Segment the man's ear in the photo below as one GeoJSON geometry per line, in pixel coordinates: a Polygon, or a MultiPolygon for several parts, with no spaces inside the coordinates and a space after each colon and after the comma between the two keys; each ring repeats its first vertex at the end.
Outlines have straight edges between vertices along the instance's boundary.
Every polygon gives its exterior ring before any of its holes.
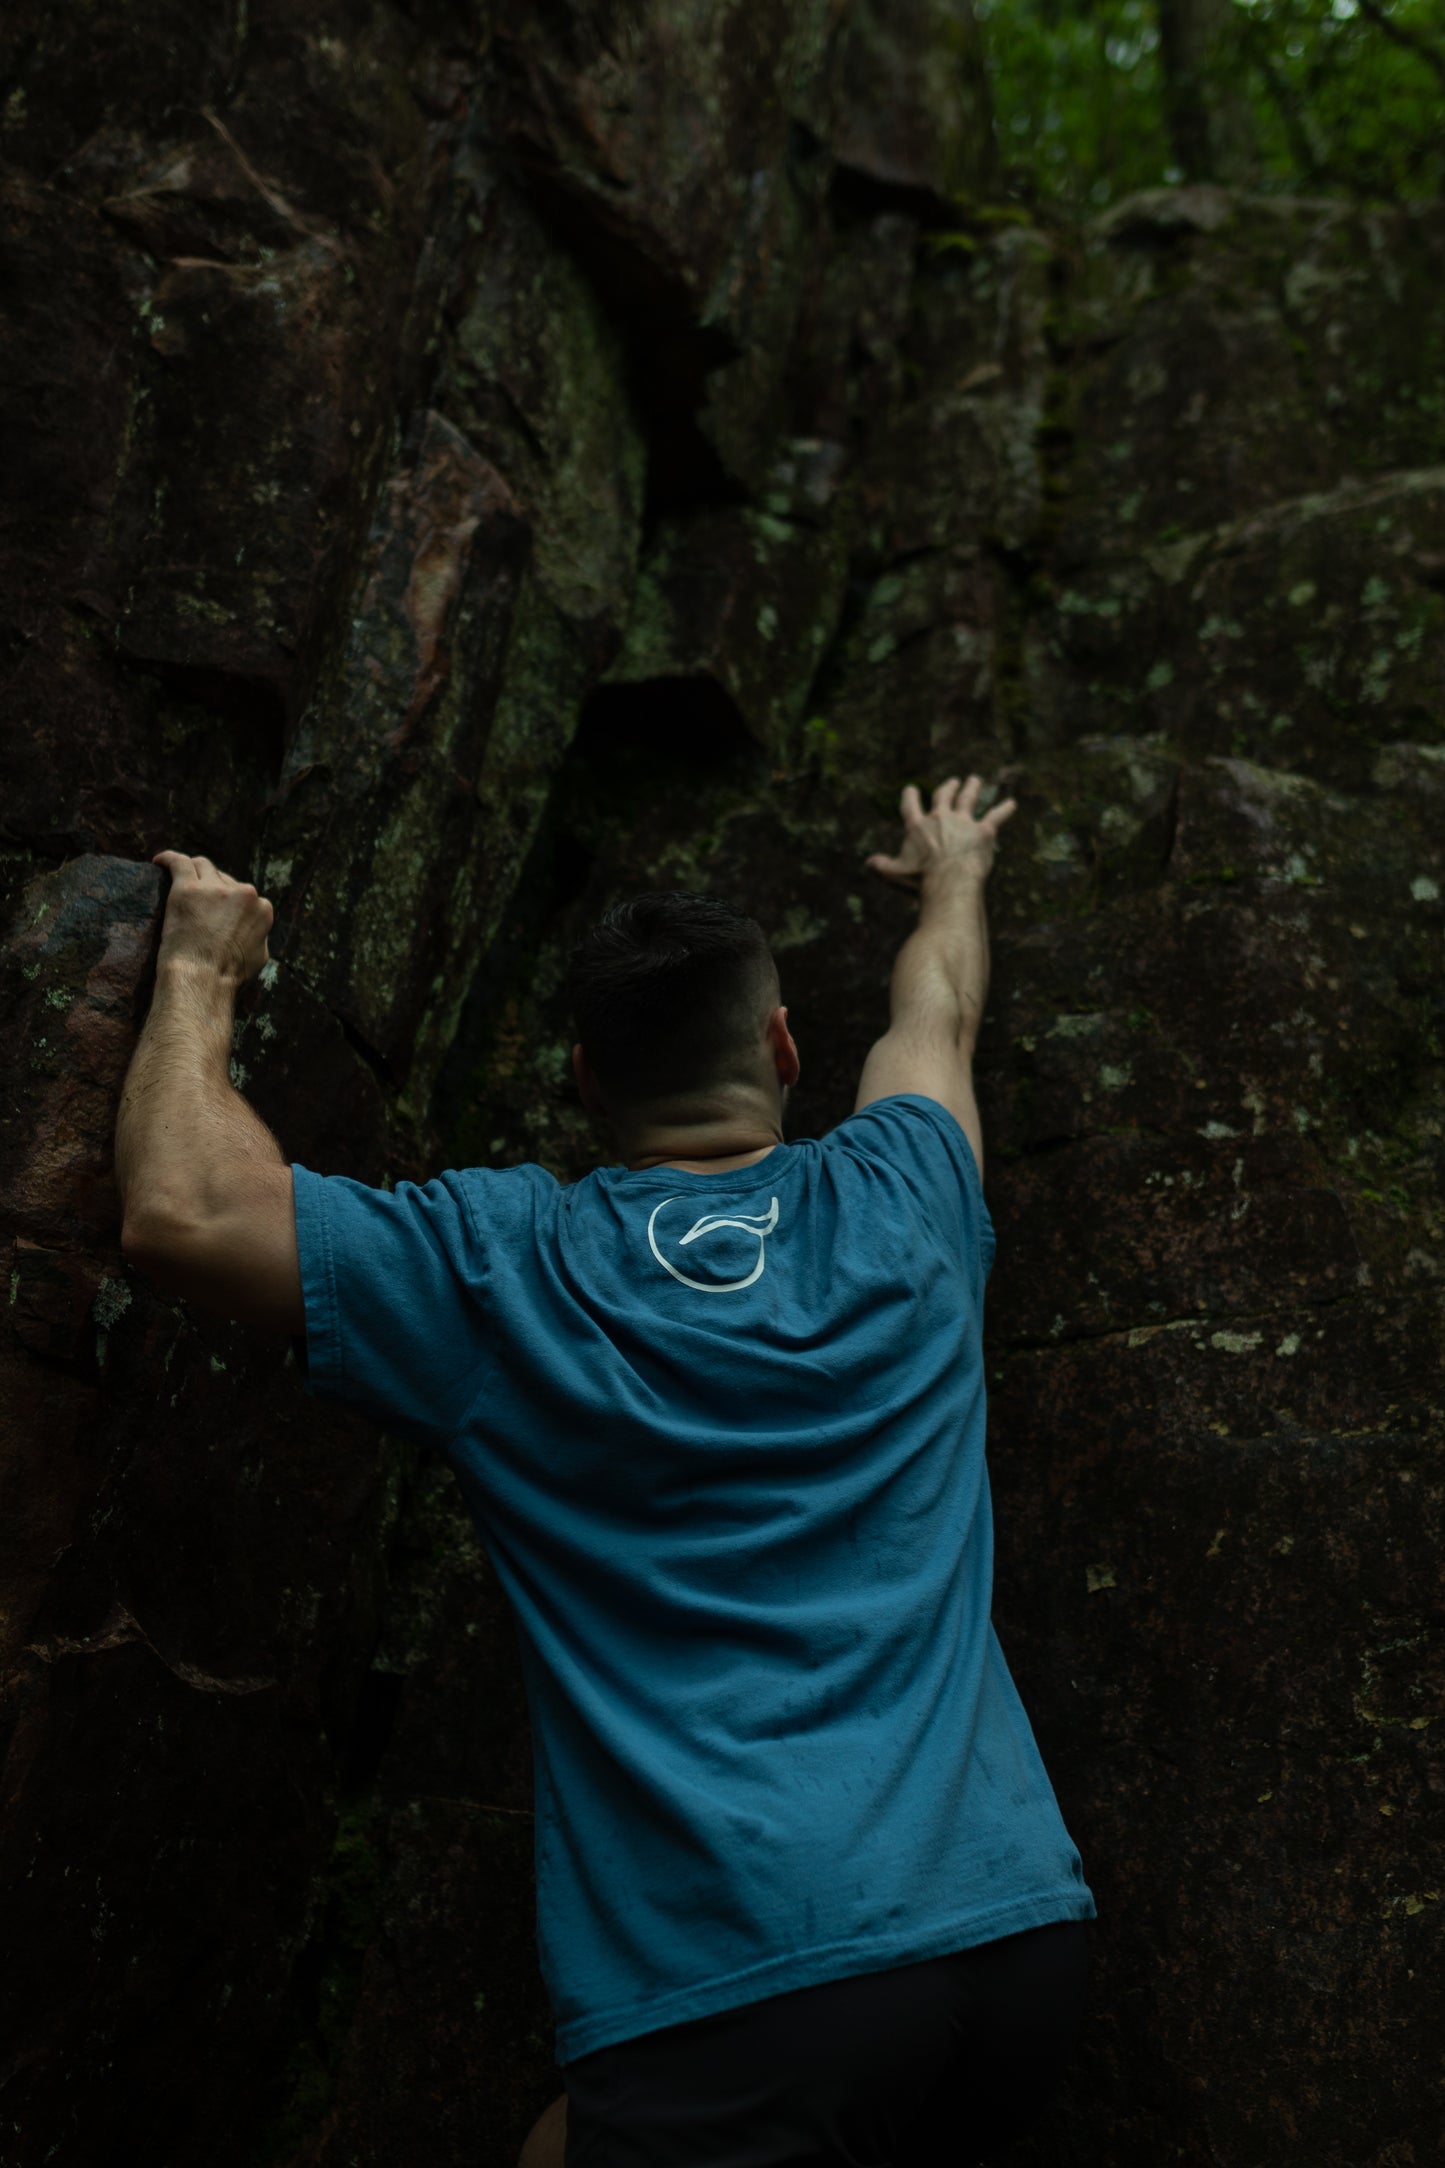
{"type": "Polygon", "coordinates": [[[774,1061],[781,1085],[790,1089],[797,1083],[801,1067],[797,1046],[787,1025],[788,1009],[780,1004],[773,1011],[768,1020],[768,1036],[772,1046],[774,1061]]]}
{"type": "Polygon", "coordinates": [[[571,1062],[583,1105],[588,1113],[600,1118],[606,1118],[607,1112],[596,1078],[583,1046],[578,1042],[571,1048],[571,1062]]]}

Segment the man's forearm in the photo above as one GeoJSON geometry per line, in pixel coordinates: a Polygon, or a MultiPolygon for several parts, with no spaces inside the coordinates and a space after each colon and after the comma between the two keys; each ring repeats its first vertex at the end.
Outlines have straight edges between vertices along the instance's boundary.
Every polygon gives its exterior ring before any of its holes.
{"type": "Polygon", "coordinates": [[[922,883],[919,922],[898,953],[891,978],[891,1027],[915,1021],[949,1034],[971,1049],[977,1041],[989,985],[990,963],[984,879],[964,866],[944,864],[929,872],[922,883]]]}
{"type": "Polygon", "coordinates": [[[249,1166],[285,1164],[276,1140],[229,1081],[235,982],[201,964],[163,961],[158,972],[155,995],[125,1081],[117,1123],[116,1172],[124,1209],[126,1241],[143,1244],[149,1233],[193,1227],[227,1209],[249,1166]]]}

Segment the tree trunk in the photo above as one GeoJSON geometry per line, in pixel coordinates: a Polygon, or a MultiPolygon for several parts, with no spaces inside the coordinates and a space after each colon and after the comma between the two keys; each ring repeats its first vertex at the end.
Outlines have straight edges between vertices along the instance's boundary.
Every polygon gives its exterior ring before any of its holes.
{"type": "Polygon", "coordinates": [[[1235,69],[1230,66],[1233,50],[1233,0],[1158,0],[1166,123],[1175,162],[1185,181],[1247,181],[1253,177],[1256,161],[1253,128],[1235,69]]]}

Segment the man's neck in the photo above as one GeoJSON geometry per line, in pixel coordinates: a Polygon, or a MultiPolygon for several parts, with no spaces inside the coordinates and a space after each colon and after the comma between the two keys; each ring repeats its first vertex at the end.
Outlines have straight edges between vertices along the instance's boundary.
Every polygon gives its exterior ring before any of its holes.
{"type": "Polygon", "coordinates": [[[655,1120],[632,1131],[618,1131],[618,1146],[630,1172],[666,1165],[688,1171],[720,1173],[756,1163],[783,1142],[781,1110],[757,1103],[690,1117],[683,1115],[655,1120]]]}

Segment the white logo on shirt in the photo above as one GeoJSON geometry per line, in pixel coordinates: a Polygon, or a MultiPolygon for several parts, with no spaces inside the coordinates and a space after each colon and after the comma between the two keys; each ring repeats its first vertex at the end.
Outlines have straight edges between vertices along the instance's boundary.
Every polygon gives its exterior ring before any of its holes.
{"type": "Polygon", "coordinates": [[[701,1292],[733,1292],[751,1286],[765,1270],[765,1237],[776,1228],[779,1216],[778,1201],[774,1195],[766,1215],[704,1215],[678,1240],[680,1248],[711,1232],[726,1228],[738,1229],[756,1236],[759,1242],[758,1259],[752,1271],[744,1278],[724,1283],[709,1282],[690,1278],[670,1263],[659,1248],[654,1232],[655,1222],[666,1205],[678,1200],[674,1197],[665,1198],[654,1208],[648,1223],[648,1240],[653,1254],[665,1270],[684,1285],[701,1292]]]}

